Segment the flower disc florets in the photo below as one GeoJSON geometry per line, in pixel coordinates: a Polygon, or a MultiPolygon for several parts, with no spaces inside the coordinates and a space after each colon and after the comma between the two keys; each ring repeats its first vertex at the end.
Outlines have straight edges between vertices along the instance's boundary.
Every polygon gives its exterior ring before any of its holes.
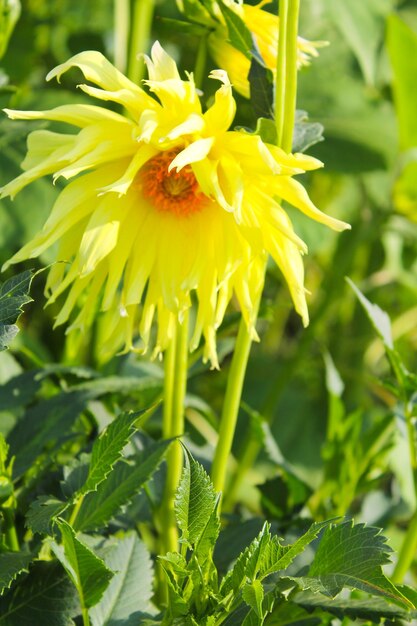
{"type": "Polygon", "coordinates": [[[323,214],[312,203],[303,187],[291,176],[321,166],[320,162],[303,154],[292,155],[262,141],[259,136],[230,130],[236,109],[227,74],[219,69],[210,75],[221,83],[211,107],[204,113],[191,75],[183,81],[172,58],[156,43],[147,62],[150,95],[126,78],[98,52],[82,52],[53,70],[47,78],[59,77],[70,68],[77,66],[94,86],[83,84],[79,88],[94,98],[121,103],[127,111],[126,117],[102,107],[82,104],[66,105],[47,111],[6,111],[11,119],[44,119],[68,123],[80,129],[77,135],[36,129],[28,138],[28,153],[22,165],[25,172],[1,189],[1,196],[13,196],[30,182],[45,175],[71,180],[60,193],[43,230],[8,262],[15,263],[38,255],[58,241],[57,262],[49,272],[46,288],[50,303],[67,293],[55,324],[73,320],[68,330],[82,334],[101,311],[99,343],[103,360],[123,347],[129,351],[138,332],[144,351],[152,344],[155,355],[167,348],[177,320],[192,306],[192,293],[196,295],[196,312],[190,346],[193,350],[204,336],[204,356],[217,366],[215,335],[233,295],[254,337],[255,312],[263,284],[265,260],[269,253],[285,275],[297,310],[307,324],[308,316],[303,283],[302,255],[307,248],[294,232],[290,220],[276,198],[285,199],[312,218],[339,230],[348,226],[323,214]],[[152,327],[157,327],[156,338],[152,339],[152,327]]]}

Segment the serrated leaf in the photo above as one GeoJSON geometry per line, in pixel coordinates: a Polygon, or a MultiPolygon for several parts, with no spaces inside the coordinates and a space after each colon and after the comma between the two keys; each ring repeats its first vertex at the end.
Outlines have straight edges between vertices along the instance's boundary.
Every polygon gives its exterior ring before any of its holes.
{"type": "Polygon", "coordinates": [[[368,316],[376,331],[383,341],[387,348],[394,350],[391,327],[391,322],[389,317],[386,312],[381,309],[378,305],[373,304],[367,299],[353,282],[346,276],[346,280],[356,295],[368,316]]]}
{"type": "Polygon", "coordinates": [[[12,410],[26,405],[32,401],[41,387],[42,381],[36,378],[39,370],[32,371],[26,372],[13,377],[4,384],[0,386],[0,402],[1,410],[12,410]]]}
{"type": "Polygon", "coordinates": [[[116,462],[121,458],[123,450],[136,430],[135,424],[138,424],[139,413],[124,413],[119,416],[108,426],[94,443],[89,468],[87,479],[77,495],[81,496],[95,490],[100,483],[105,480],[116,462]]]}
{"type": "Polygon", "coordinates": [[[92,608],[89,613],[92,626],[117,626],[122,623],[126,626],[136,626],[141,620],[150,607],[150,600],[153,594],[153,565],[149,554],[145,546],[135,533],[130,533],[122,539],[107,553],[105,560],[107,567],[116,572],[99,603],[92,608]]]}
{"type": "Polygon", "coordinates": [[[109,520],[118,512],[121,507],[129,502],[139,491],[157,469],[172,441],[168,440],[153,444],[134,457],[126,461],[119,461],[112,472],[106,480],[98,486],[97,491],[87,494],[83,501],[73,526],[78,530],[93,530],[104,527],[109,520]]]}
{"type": "Polygon", "coordinates": [[[3,595],[5,591],[9,588],[12,583],[18,576],[20,574],[24,572],[28,572],[28,567],[33,557],[32,553],[18,552],[4,552],[0,554],[0,595],[3,595]]]}
{"type": "Polygon", "coordinates": [[[22,307],[33,300],[29,295],[30,286],[35,274],[32,270],[28,270],[11,278],[0,284],[0,351],[7,349],[12,340],[16,335],[19,330],[16,323],[22,312],[22,307]]]}
{"type": "Polygon", "coordinates": [[[301,110],[297,110],[294,127],[292,145],[292,153],[301,152],[305,152],[310,147],[324,140],[323,136],[324,128],[322,124],[315,122],[308,122],[308,116],[306,112],[301,110]]]}
{"type": "Polygon", "coordinates": [[[79,603],[77,593],[65,571],[59,563],[53,562],[37,561],[30,568],[29,575],[18,581],[9,592],[0,598],[0,626],[71,626],[75,623],[71,619],[79,613],[79,603]]]}
{"type": "Polygon", "coordinates": [[[316,593],[321,593],[330,597],[334,597],[345,587],[361,590],[374,595],[384,596],[391,601],[408,608],[413,608],[411,604],[383,574],[382,566],[390,561],[389,556],[391,549],[387,546],[385,538],[380,534],[380,529],[359,524],[355,525],[350,521],[339,525],[329,527],[323,535],[314,559],[306,576],[293,579],[304,589],[309,589],[316,593]]]}
{"type": "Polygon", "coordinates": [[[345,618],[366,620],[379,624],[381,619],[385,618],[389,620],[400,619],[410,621],[417,618],[417,612],[404,610],[386,601],[382,598],[376,598],[358,599],[354,598],[344,599],[330,599],[325,597],[320,594],[306,592],[302,592],[295,595],[293,599],[296,604],[304,608],[310,612],[314,610],[320,610],[330,613],[342,621],[345,618]]]}
{"type": "Polygon", "coordinates": [[[114,573],[106,567],[105,563],[85,544],[77,538],[74,530],[64,519],[58,519],[56,523],[61,533],[62,541],[62,545],[58,545],[55,541],[51,543],[52,550],[65,569],[77,589],[82,607],[90,608],[97,604],[108,586],[111,578],[113,577],[114,573]]]}
{"type": "Polygon", "coordinates": [[[269,526],[266,522],[257,536],[244,551],[240,554],[231,570],[226,575],[223,579],[221,585],[220,590],[223,596],[227,596],[232,591],[236,594],[246,581],[249,579],[253,580],[258,572],[262,562],[261,556],[263,551],[268,549],[268,546],[271,540],[269,526]]]}
{"type": "Polygon", "coordinates": [[[51,534],[52,530],[52,523],[57,516],[61,514],[67,505],[63,502],[51,496],[43,495],[38,497],[30,505],[26,518],[26,526],[34,533],[47,534],[51,534]]]}
{"type": "Polygon", "coordinates": [[[208,475],[200,464],[196,462],[188,450],[185,449],[185,463],[180,482],[175,499],[175,510],[177,522],[181,532],[181,540],[190,546],[194,546],[200,539],[209,521],[217,502],[217,496],[212,483],[208,475]]]}
{"type": "Polygon", "coordinates": [[[292,544],[283,547],[276,536],[272,538],[264,552],[264,558],[261,572],[261,576],[265,577],[275,572],[286,569],[304,550],[318,535],[323,529],[329,526],[330,521],[316,522],[312,524],[308,531],[292,544]]]}
{"type": "Polygon", "coordinates": [[[201,567],[205,562],[206,560],[211,558],[220,530],[221,525],[218,510],[219,498],[218,496],[216,503],[204,529],[201,534],[199,539],[195,546],[195,555],[201,567]]]}
{"type": "Polygon", "coordinates": [[[264,597],[264,590],[262,584],[259,580],[254,580],[250,583],[246,583],[242,590],[242,597],[246,604],[251,607],[258,617],[261,618],[263,617],[262,605],[264,597]]]}
{"type": "Polygon", "coordinates": [[[273,73],[256,59],[252,58],[248,77],[250,88],[250,98],[255,113],[258,118],[270,119],[274,119],[273,73]]]}

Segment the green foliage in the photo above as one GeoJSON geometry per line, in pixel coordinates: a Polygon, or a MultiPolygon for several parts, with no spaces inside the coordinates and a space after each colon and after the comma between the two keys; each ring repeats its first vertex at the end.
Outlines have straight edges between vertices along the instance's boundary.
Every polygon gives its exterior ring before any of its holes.
{"type": "Polygon", "coordinates": [[[9,588],[14,580],[22,573],[28,571],[28,567],[33,557],[33,555],[29,553],[17,552],[0,552],[0,595],[3,595],[5,591],[9,588]]]}
{"type": "Polygon", "coordinates": [[[115,626],[122,623],[127,626],[133,626],[139,622],[151,608],[150,601],[153,594],[153,566],[147,549],[134,533],[130,533],[110,547],[105,556],[106,566],[115,573],[100,602],[91,609],[90,616],[92,626],[115,626]]]}
{"type": "Polygon", "coordinates": [[[50,545],[54,553],[65,569],[76,588],[79,596],[82,609],[89,608],[97,604],[108,586],[110,580],[114,574],[104,563],[87,545],[77,538],[73,529],[64,519],[57,519],[56,524],[61,534],[61,538],[62,546],[54,542],[50,545]]]}
{"type": "Polygon", "coordinates": [[[19,330],[16,323],[22,312],[22,307],[33,300],[29,295],[29,291],[34,274],[30,269],[11,278],[0,284],[0,351],[7,349],[19,330]]]}
{"type": "MultiPolygon", "coordinates": [[[[163,624],[174,624],[181,619],[188,624],[242,623],[246,625],[279,624],[278,615],[283,604],[291,603],[293,613],[299,613],[298,596],[303,597],[304,590],[309,589],[320,596],[335,596],[344,588],[357,589],[372,595],[379,595],[399,605],[401,613],[415,607],[383,574],[381,566],[388,562],[389,549],[378,529],[348,522],[335,525],[328,521],[314,524],[293,543],[285,544],[271,533],[269,524],[265,523],[259,534],[241,553],[230,570],[221,578],[211,557],[214,546],[214,539],[205,551],[198,551],[202,528],[210,526],[213,515],[217,510],[217,504],[209,478],[187,450],[186,464],[178,491],[176,511],[184,548],[184,538],[188,549],[178,553],[169,553],[160,559],[167,576],[168,592],[168,607],[163,624]],[[306,575],[290,575],[286,570],[305,554],[306,548],[324,531],[306,575]],[[198,513],[192,506],[193,502],[202,502],[198,513]],[[291,589],[291,597],[286,596],[291,589]]],[[[392,615],[392,605],[379,605],[380,615],[392,615]]],[[[330,611],[324,598],[323,606],[319,605],[323,612],[330,611]]],[[[336,611],[344,615],[342,603],[338,603],[336,611]]],[[[365,600],[362,607],[365,614],[367,605],[365,600]]],[[[368,614],[372,614],[372,604],[368,609],[368,614]]]]}
{"type": "Polygon", "coordinates": [[[0,599],[0,626],[40,626],[46,624],[53,626],[69,626],[74,623],[71,619],[76,616],[79,610],[79,604],[76,590],[58,562],[38,561],[32,565],[28,575],[0,599]]]}

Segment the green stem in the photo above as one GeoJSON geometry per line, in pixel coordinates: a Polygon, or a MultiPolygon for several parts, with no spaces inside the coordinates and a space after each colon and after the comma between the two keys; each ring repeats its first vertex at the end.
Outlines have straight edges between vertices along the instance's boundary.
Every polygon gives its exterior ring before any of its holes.
{"type": "MultiPolygon", "coordinates": [[[[165,388],[167,395],[164,399],[165,405],[163,418],[164,422],[163,427],[164,438],[180,437],[184,431],[184,404],[187,380],[188,350],[188,311],[184,317],[182,324],[177,324],[176,336],[170,349],[167,354],[165,388]]],[[[180,480],[183,463],[183,455],[181,445],[178,441],[173,443],[167,455],[167,473],[161,519],[161,535],[163,543],[163,550],[167,552],[178,551],[178,532],[176,524],[174,505],[175,494],[180,480]]]]}
{"type": "MultiPolygon", "coordinates": [[[[275,115],[277,134],[277,144],[287,152],[291,152],[295,115],[295,110],[297,86],[297,37],[300,0],[280,0],[279,7],[279,30],[277,64],[275,91],[275,115]]],[[[255,440],[248,440],[244,451],[231,482],[231,489],[226,501],[226,506],[231,506],[248,469],[253,465],[262,446],[255,440]]],[[[223,426],[227,432],[236,426],[236,416],[228,417],[231,421],[231,426],[223,426]]],[[[240,374],[242,382],[247,361],[238,365],[244,370],[240,374]]],[[[228,387],[230,382],[233,387],[232,371],[229,376],[228,387]]],[[[224,480],[219,479],[219,484],[224,485],[224,480]]],[[[225,444],[221,443],[221,447],[225,449],[225,444]]],[[[222,439],[221,432],[218,438],[222,439]]],[[[237,356],[235,351],[234,361],[237,356]]],[[[217,473],[221,471],[216,468],[217,473]]]]}
{"type": "Polygon", "coordinates": [[[287,153],[291,152],[292,148],[296,106],[297,86],[297,78],[298,74],[297,65],[297,41],[300,1],[301,0],[290,0],[288,10],[286,28],[285,51],[285,60],[286,64],[285,73],[284,121],[283,126],[282,139],[280,145],[287,153]]]}
{"type": "Polygon", "coordinates": [[[198,47],[194,70],[194,77],[195,85],[199,88],[201,88],[205,74],[207,58],[207,36],[202,36],[198,47]]]}
{"type": "Polygon", "coordinates": [[[90,626],[89,614],[88,613],[88,608],[84,607],[83,606],[81,610],[82,612],[83,626],[90,626]]]}
{"type": "Polygon", "coordinates": [[[68,522],[70,526],[74,527],[74,525],[75,521],[80,509],[83,502],[84,496],[80,496],[74,505],[69,519],[68,522]]]}
{"type": "Polygon", "coordinates": [[[13,551],[19,551],[20,549],[18,538],[14,521],[14,514],[12,509],[8,508],[3,508],[2,512],[4,520],[4,524],[3,529],[7,546],[13,551]]]}
{"type": "Polygon", "coordinates": [[[211,473],[213,483],[216,490],[223,492],[225,484],[226,478],[228,459],[231,451],[237,420],[244,381],[252,340],[246,324],[242,317],[240,324],[234,354],[229,372],[224,403],[221,417],[218,441],[214,456],[211,473]]]}
{"type": "Polygon", "coordinates": [[[144,74],[144,64],[140,55],[147,52],[148,48],[151,30],[154,11],[154,0],[133,0],[132,23],[130,37],[130,44],[128,64],[128,77],[134,82],[139,84],[144,74]]]}
{"type": "Polygon", "coordinates": [[[394,569],[392,580],[396,583],[402,583],[404,578],[412,563],[416,555],[417,549],[417,450],[415,432],[415,427],[413,421],[413,413],[411,403],[405,401],[405,417],[407,428],[410,458],[410,462],[412,471],[416,510],[415,510],[401,547],[398,560],[394,569]]]}
{"type": "Polygon", "coordinates": [[[282,146],[285,118],[285,104],[286,82],[286,66],[287,60],[286,51],[287,25],[289,6],[290,0],[280,0],[279,5],[279,23],[278,44],[275,89],[275,120],[277,132],[277,145],[282,146]]]}
{"type": "Polygon", "coordinates": [[[130,17],[130,4],[129,0],[114,0],[114,61],[115,65],[121,72],[125,73],[127,66],[127,58],[128,48],[127,44],[129,35],[130,17]]]}

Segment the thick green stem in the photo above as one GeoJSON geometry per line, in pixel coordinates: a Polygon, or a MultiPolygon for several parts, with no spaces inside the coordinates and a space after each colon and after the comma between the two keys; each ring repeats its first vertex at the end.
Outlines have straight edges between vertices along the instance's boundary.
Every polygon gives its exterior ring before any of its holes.
{"type": "Polygon", "coordinates": [[[144,64],[140,55],[147,52],[149,43],[153,17],[154,11],[154,0],[133,0],[132,19],[132,23],[130,37],[129,55],[128,66],[128,77],[134,82],[139,84],[144,74],[144,64]]]}
{"type": "MultiPolygon", "coordinates": [[[[184,431],[184,402],[186,390],[188,357],[188,313],[186,313],[181,324],[177,324],[176,336],[170,349],[166,355],[165,386],[164,390],[166,394],[164,398],[163,431],[165,438],[180,437],[184,431]]],[[[174,442],[167,455],[167,473],[161,519],[161,535],[164,552],[178,551],[178,532],[176,524],[174,506],[175,494],[180,480],[183,463],[183,455],[181,446],[179,442],[174,442]]]]}
{"type": "Polygon", "coordinates": [[[415,430],[412,407],[411,403],[405,401],[405,416],[407,428],[411,468],[412,470],[416,509],[404,538],[402,546],[400,550],[399,557],[393,572],[392,579],[396,583],[402,583],[404,578],[412,563],[416,555],[417,549],[417,450],[415,430]]]}
{"type": "MultiPolygon", "coordinates": [[[[275,91],[275,115],[277,134],[277,144],[287,152],[291,152],[295,115],[295,110],[297,86],[297,38],[300,0],[280,0],[279,7],[279,30],[277,64],[275,91]]],[[[262,446],[255,440],[247,440],[242,458],[239,463],[231,481],[231,491],[227,494],[226,505],[231,506],[248,469],[253,465],[262,446]]],[[[247,362],[239,364],[244,370],[240,374],[242,381],[247,362]]],[[[234,430],[236,422],[236,416],[232,416],[233,424],[234,430]]],[[[225,430],[230,430],[231,426],[225,426],[225,430]]],[[[230,382],[231,374],[229,375],[228,387],[230,382]]],[[[226,446],[222,444],[222,449],[226,446]]]]}
{"type": "Polygon", "coordinates": [[[195,63],[194,72],[194,80],[197,87],[201,88],[205,74],[207,58],[207,37],[202,35],[198,48],[197,55],[195,63]]]}
{"type": "Polygon", "coordinates": [[[82,612],[83,626],[90,626],[89,614],[88,613],[88,608],[84,607],[82,607],[82,612]]]}
{"type": "Polygon", "coordinates": [[[128,40],[129,36],[130,16],[130,4],[129,0],[114,0],[114,61],[115,65],[121,72],[125,73],[127,68],[128,40]]]}
{"type": "Polygon", "coordinates": [[[296,106],[297,84],[297,78],[298,74],[297,67],[297,41],[300,1],[301,0],[289,0],[286,28],[285,47],[285,87],[284,110],[284,119],[282,137],[280,144],[284,151],[291,152],[292,147],[296,106]]]}
{"type": "Polygon", "coordinates": [[[68,523],[73,527],[84,499],[84,496],[80,496],[76,501],[73,507],[68,523]]]}
{"type": "Polygon", "coordinates": [[[220,424],[219,435],[214,457],[211,473],[213,483],[216,490],[223,492],[226,480],[227,466],[232,446],[237,420],[243,387],[244,379],[249,356],[252,339],[246,324],[242,318],[240,323],[239,330],[228,379],[225,397],[220,424]]]}
{"type": "Polygon", "coordinates": [[[280,0],[279,7],[279,23],[278,44],[275,89],[275,120],[277,132],[277,142],[278,146],[282,146],[282,141],[284,129],[285,117],[285,104],[286,82],[286,64],[287,60],[286,49],[287,25],[289,6],[290,0],[280,0]]]}
{"type": "Polygon", "coordinates": [[[8,508],[4,508],[2,511],[4,521],[3,526],[3,530],[7,546],[13,551],[19,551],[20,548],[15,525],[14,518],[14,513],[12,509],[8,508]]]}

